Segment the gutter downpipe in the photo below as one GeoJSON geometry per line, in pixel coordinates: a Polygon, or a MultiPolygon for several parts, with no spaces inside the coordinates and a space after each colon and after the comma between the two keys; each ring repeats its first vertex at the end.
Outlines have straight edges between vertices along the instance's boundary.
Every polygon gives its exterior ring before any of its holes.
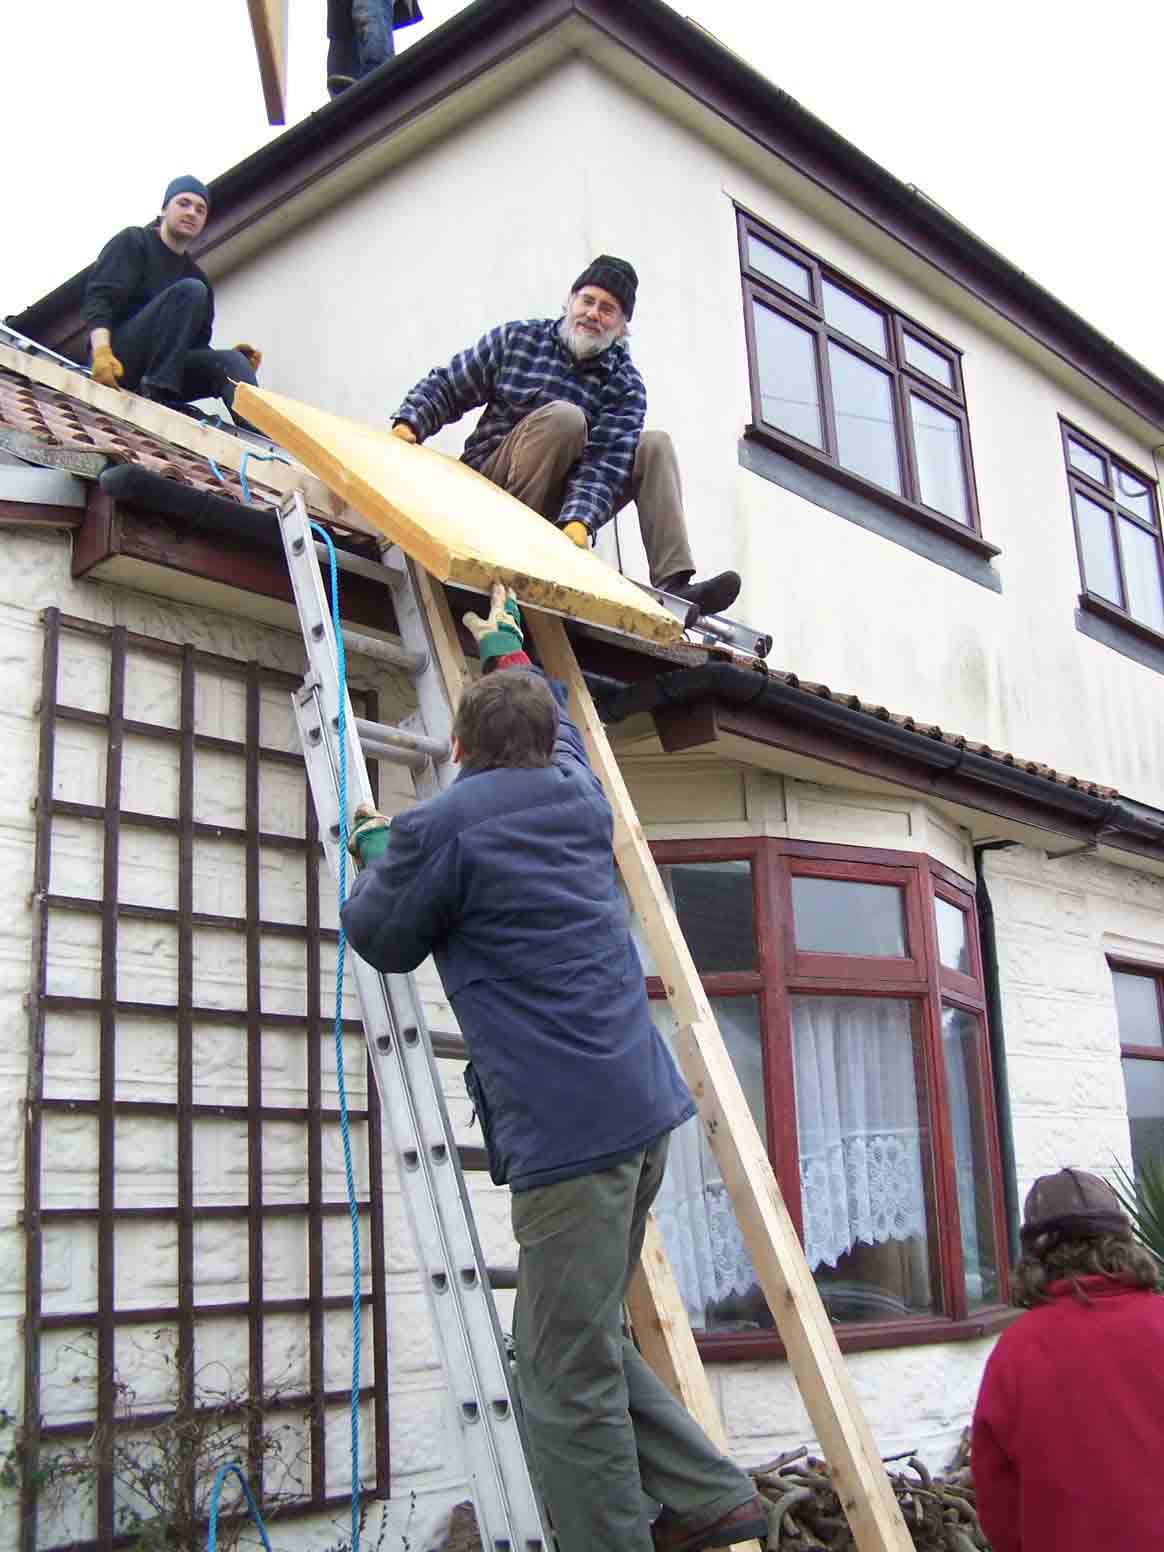
{"type": "Polygon", "coordinates": [[[1012,1118],[1011,1112],[998,959],[995,914],[985,875],[983,854],[989,851],[1008,849],[1020,843],[1002,839],[973,845],[976,885],[976,911],[979,927],[992,1075],[992,1084],[998,1133],[1009,1263],[1013,1264],[1020,1253],[1020,1216],[1012,1118]]]}

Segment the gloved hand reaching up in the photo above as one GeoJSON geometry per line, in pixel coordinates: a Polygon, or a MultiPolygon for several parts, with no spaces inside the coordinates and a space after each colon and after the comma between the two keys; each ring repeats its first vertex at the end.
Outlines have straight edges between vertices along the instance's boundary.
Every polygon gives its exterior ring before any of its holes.
{"type": "Polygon", "coordinates": [[[514,592],[498,580],[491,587],[489,615],[486,619],[471,611],[463,616],[463,622],[475,639],[483,673],[488,672],[497,659],[516,653],[523,653],[523,633],[520,610],[514,592]]]}
{"type": "Polygon", "coordinates": [[[355,810],[347,844],[349,853],[361,866],[365,866],[383,854],[389,845],[390,820],[378,811],[369,803],[360,803],[355,810]]]}

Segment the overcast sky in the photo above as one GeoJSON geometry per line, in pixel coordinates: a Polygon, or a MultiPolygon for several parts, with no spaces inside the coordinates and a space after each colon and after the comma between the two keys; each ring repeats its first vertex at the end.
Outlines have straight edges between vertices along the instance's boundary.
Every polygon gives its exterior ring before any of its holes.
{"type": "MultiPolygon", "coordinates": [[[[829,5],[777,0],[679,0],[674,9],[690,16],[895,174],[918,187],[1156,372],[1164,377],[1164,316],[1158,302],[1163,214],[1160,143],[1162,8],[1148,0],[1108,0],[1103,6],[1074,0],[982,0],[970,7],[925,0],[830,0],[829,5]]],[[[0,112],[6,240],[0,247],[0,317],[20,310],[86,264],[115,229],[151,218],[170,175],[189,170],[209,181],[278,133],[267,126],[244,0],[58,0],[53,4],[6,0],[0,25],[0,49],[5,63],[0,112]]],[[[325,0],[290,0],[290,121],[302,119],[324,104],[325,0]]],[[[466,6],[466,0],[422,0],[426,22],[397,33],[397,49],[407,48],[466,6]]]]}

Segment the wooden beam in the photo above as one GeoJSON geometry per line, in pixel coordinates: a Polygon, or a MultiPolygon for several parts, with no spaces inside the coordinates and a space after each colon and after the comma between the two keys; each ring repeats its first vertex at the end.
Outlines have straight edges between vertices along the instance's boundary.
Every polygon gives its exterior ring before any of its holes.
{"type": "Polygon", "coordinates": [[[267,390],[240,384],[234,402],[240,413],[289,451],[400,549],[439,580],[487,593],[495,580],[513,588],[520,602],[647,640],[669,643],[682,639],[682,623],[654,598],[587,549],[579,549],[555,525],[459,459],[430,448],[407,443],[382,426],[368,425],[267,390]]]}
{"type": "Polygon", "coordinates": [[[272,126],[286,123],[288,0],[247,0],[268,120],[272,126]]]}
{"type": "Polygon", "coordinates": [[[560,620],[532,612],[531,627],[545,670],[567,685],[571,713],[582,734],[592,766],[602,783],[614,814],[614,847],[619,866],[680,1030],[676,1055],[699,1106],[701,1123],[729,1189],[740,1227],[820,1444],[824,1450],[859,1552],[911,1552],[910,1538],[780,1192],[773,1171],[618,766],[560,620]]]}
{"type": "Polygon", "coordinates": [[[702,1363],[656,1219],[652,1213],[648,1217],[640,1261],[627,1293],[626,1302],[639,1350],[660,1379],[684,1405],[717,1448],[727,1454],[728,1442],[724,1426],[702,1363]]]}
{"type": "MultiPolygon", "coordinates": [[[[626,1303],[638,1348],[657,1376],[664,1382],[700,1426],[713,1445],[724,1454],[728,1454],[728,1439],[691,1328],[676,1280],[654,1214],[648,1215],[639,1265],[627,1291],[626,1303]]],[[[754,1540],[735,1544],[731,1552],[759,1552],[759,1543],[754,1540]]]]}
{"type": "Polygon", "coordinates": [[[311,512],[355,532],[382,537],[378,529],[353,511],[321,481],[298,464],[254,460],[255,444],[128,391],[106,388],[81,372],[0,344],[0,366],[27,380],[55,390],[113,418],[237,472],[246,453],[253,455],[248,470],[249,483],[271,493],[272,505],[295,490],[301,491],[311,512]]]}

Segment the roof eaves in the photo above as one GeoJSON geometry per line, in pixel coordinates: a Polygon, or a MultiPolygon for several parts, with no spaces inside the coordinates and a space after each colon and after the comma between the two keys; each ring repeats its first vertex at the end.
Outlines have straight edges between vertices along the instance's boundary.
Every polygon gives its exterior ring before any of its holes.
{"type": "Polygon", "coordinates": [[[736,662],[713,661],[656,674],[603,696],[599,707],[604,721],[612,725],[640,713],[657,714],[716,703],[749,713],[771,724],[809,727],[864,748],[873,756],[884,754],[929,775],[922,784],[939,796],[949,793],[955,780],[967,794],[976,794],[969,806],[1004,813],[1012,802],[1028,805],[1031,814],[1058,815],[1065,827],[1091,835],[1092,841],[1164,860],[1164,811],[1121,795],[1117,789],[1060,772],[1051,767],[872,706],[854,696],[835,693],[822,685],[805,683],[794,675],[736,662]]]}

